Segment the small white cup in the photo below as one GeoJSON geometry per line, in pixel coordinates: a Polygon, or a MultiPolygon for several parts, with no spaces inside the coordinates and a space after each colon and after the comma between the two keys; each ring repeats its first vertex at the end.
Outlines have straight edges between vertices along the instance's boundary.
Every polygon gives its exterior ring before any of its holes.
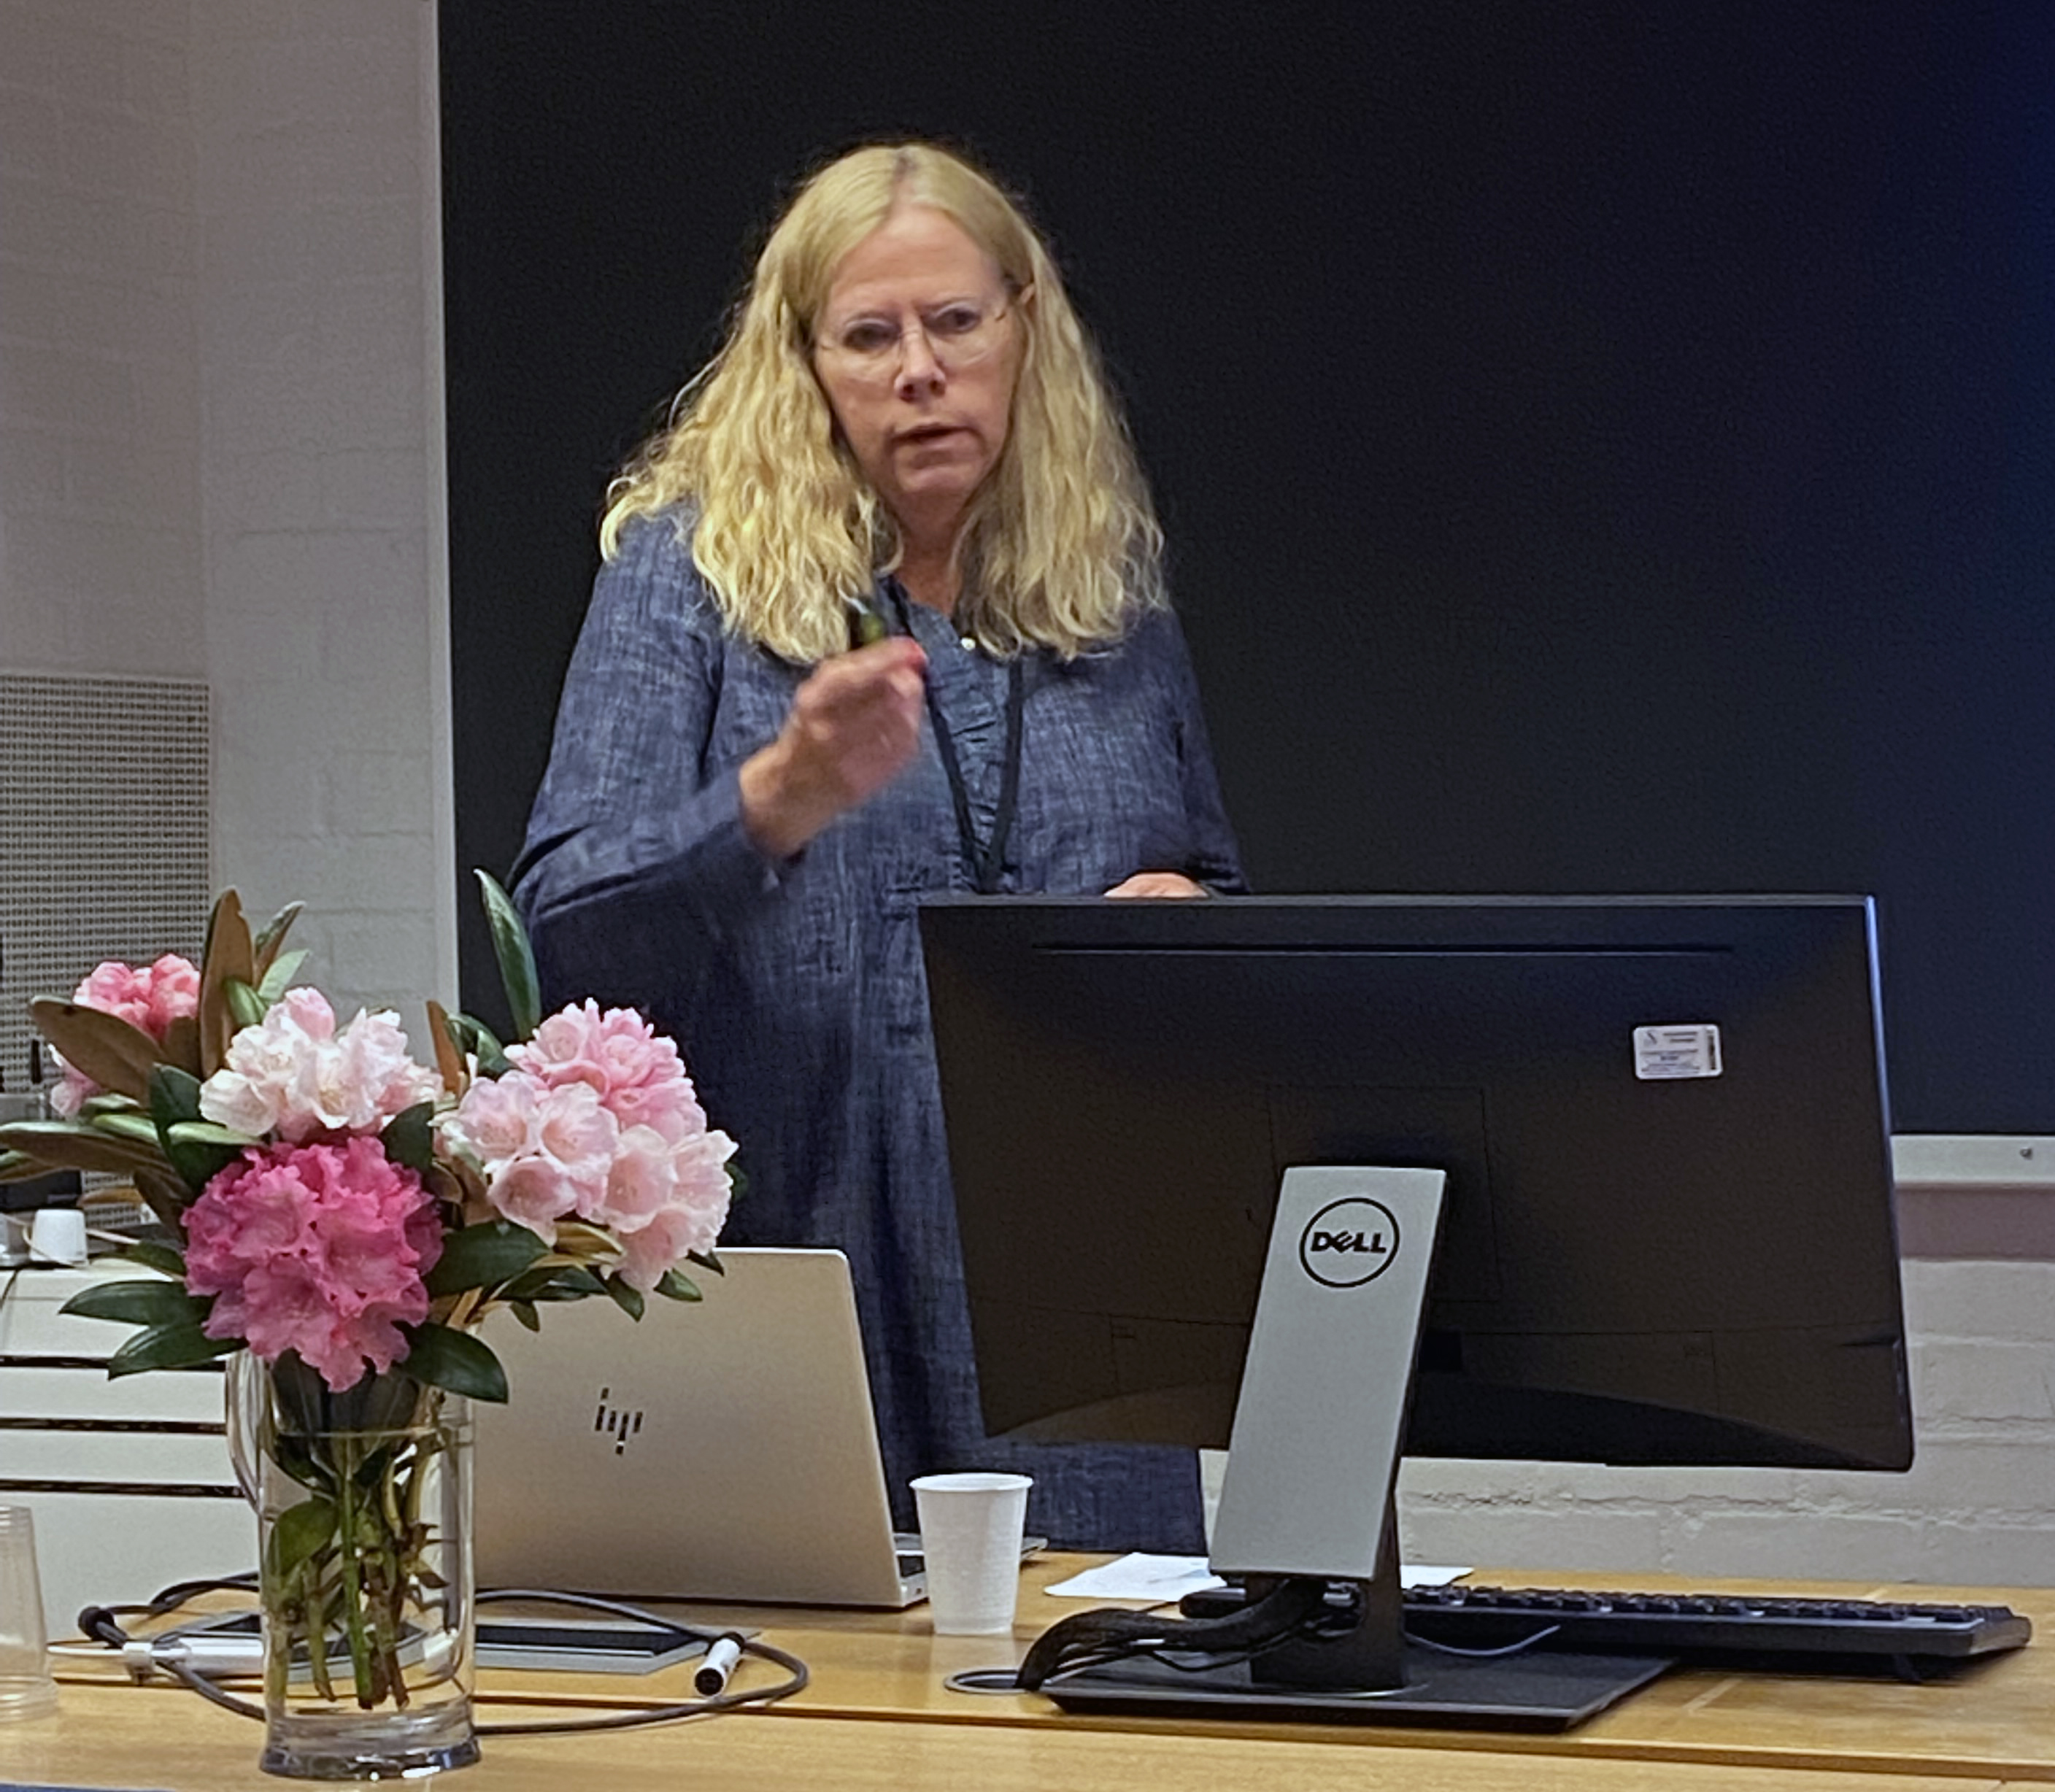
{"type": "Polygon", "coordinates": [[[29,1236],[29,1254],[31,1262],[74,1266],[85,1264],[88,1259],[87,1231],[85,1215],[76,1208],[53,1207],[38,1209],[34,1215],[29,1236]]]}
{"type": "Polygon", "coordinates": [[[32,1515],[26,1506],[0,1506],[0,1722],[46,1716],[57,1710],[57,1693],[46,1646],[43,1605],[37,1570],[32,1515]]]}
{"type": "Polygon", "coordinates": [[[1015,1474],[973,1472],[927,1475],[913,1479],[924,1552],[928,1596],[934,1632],[942,1635],[985,1635],[1010,1632],[1014,1622],[1030,1477],[1015,1474]]]}

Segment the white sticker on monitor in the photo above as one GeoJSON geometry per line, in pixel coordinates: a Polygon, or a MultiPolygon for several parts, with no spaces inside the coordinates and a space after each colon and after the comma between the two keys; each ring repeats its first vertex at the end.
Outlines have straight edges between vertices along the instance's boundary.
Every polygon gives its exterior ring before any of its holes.
{"type": "Polygon", "coordinates": [[[1634,1050],[1636,1077],[1644,1080],[1667,1080],[1717,1077],[1722,1073],[1722,1064],[1718,1026],[1710,1024],[1644,1026],[1635,1029],[1634,1050]]]}

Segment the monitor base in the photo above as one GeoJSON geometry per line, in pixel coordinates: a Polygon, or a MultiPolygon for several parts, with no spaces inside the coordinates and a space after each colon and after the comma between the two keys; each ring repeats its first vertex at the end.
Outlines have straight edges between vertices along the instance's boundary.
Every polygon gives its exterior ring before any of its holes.
{"type": "Polygon", "coordinates": [[[1466,1659],[1410,1644],[1404,1648],[1405,1684],[1388,1691],[1351,1691],[1268,1684],[1252,1680],[1247,1664],[1191,1672],[1146,1659],[1077,1670],[1052,1677],[1041,1689],[1063,1710],[1226,1720],[1232,1719],[1438,1726],[1452,1728],[1560,1731],[1576,1727],[1658,1677],[1673,1664],[1670,1658],[1534,1652],[1513,1659],[1466,1659]]]}

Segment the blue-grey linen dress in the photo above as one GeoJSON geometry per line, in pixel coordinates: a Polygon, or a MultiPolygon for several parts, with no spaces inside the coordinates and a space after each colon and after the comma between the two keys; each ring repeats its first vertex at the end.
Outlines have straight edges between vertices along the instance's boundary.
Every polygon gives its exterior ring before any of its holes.
{"type": "MultiPolygon", "coordinates": [[[[930,726],[908,771],[786,861],[767,858],[741,825],[737,769],[777,734],[805,671],[725,632],[674,514],[635,522],[599,577],[562,693],[550,764],[532,812],[515,896],[532,932],[547,1005],[585,997],[638,1007],[677,1039],[711,1120],[736,1138],[747,1182],[723,1242],[839,1247],[851,1260],[894,1514],[911,1524],[910,1476],[958,1467],[1017,1467],[1035,1476],[1029,1527],[1071,1547],[1201,1549],[1195,1459],[1172,1449],[1015,1444],[986,1439],[979,1412],[915,910],[924,894],[973,888],[930,726]]],[[[1142,869],[1179,870],[1222,890],[1241,887],[1182,636],[1168,613],[1146,616],[1118,644],[1066,663],[1043,652],[1027,659],[1018,808],[1001,876],[1003,891],[1098,893],[1142,869]]],[[[957,754],[980,838],[990,837],[1005,738],[1006,665],[963,644],[941,612],[905,605],[957,754]]]]}

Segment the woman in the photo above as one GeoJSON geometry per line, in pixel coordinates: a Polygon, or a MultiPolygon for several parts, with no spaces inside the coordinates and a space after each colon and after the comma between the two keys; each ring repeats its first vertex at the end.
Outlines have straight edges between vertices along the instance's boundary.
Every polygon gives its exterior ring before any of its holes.
{"type": "Polygon", "coordinates": [[[1014,1447],[985,1440],[979,1416],[914,913],[922,895],[960,889],[1185,896],[1240,885],[1183,644],[1162,595],[1159,532],[1118,416],[1044,246],[994,184],[949,153],[914,144],[856,150],[809,181],[770,236],[730,340],[612,490],[601,534],[605,561],[566,683],[550,766],[534,809],[517,888],[549,992],[638,1005],[677,1034],[708,1109],[739,1141],[750,1182],[725,1234],[731,1241],[836,1247],[852,1261],[894,1510],[910,1520],[909,1477],[947,1467],[1018,1466],[1036,1477],[1030,1526],[1072,1546],[1198,1548],[1197,1477],[1188,1452],[1014,1447]]]}

